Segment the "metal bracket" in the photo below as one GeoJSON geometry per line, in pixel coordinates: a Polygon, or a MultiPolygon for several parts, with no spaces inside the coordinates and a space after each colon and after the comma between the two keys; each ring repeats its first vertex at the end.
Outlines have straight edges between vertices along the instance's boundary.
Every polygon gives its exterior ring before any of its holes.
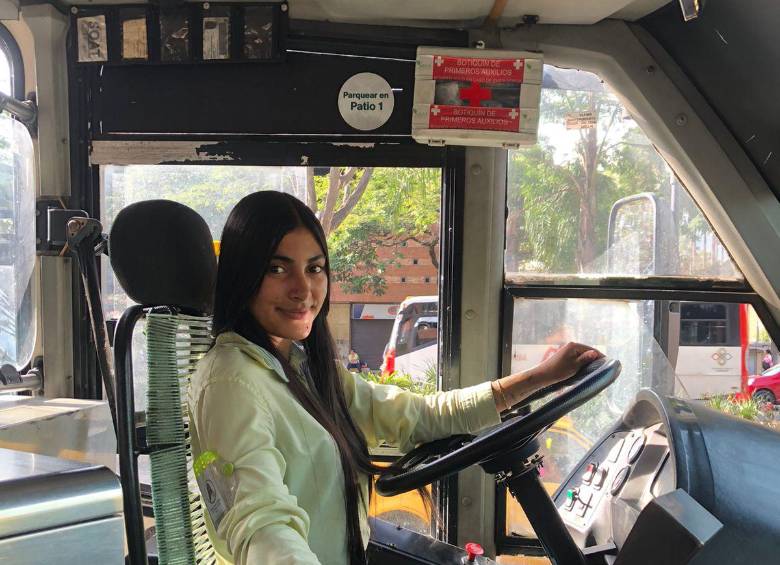
{"type": "Polygon", "coordinates": [[[3,365],[0,369],[0,392],[5,393],[28,391],[37,392],[43,390],[43,361],[42,357],[38,356],[34,360],[27,371],[23,374],[18,371],[11,365],[3,365]]]}
{"type": "Polygon", "coordinates": [[[45,255],[54,256],[67,254],[67,224],[73,217],[87,218],[88,214],[84,210],[68,209],[66,201],[61,197],[43,196],[36,200],[36,249],[37,255],[45,255]]]}
{"type": "Polygon", "coordinates": [[[27,100],[21,101],[0,91],[0,111],[7,111],[13,116],[27,127],[33,137],[35,137],[37,132],[37,127],[38,111],[35,96],[32,92],[27,100]]]}

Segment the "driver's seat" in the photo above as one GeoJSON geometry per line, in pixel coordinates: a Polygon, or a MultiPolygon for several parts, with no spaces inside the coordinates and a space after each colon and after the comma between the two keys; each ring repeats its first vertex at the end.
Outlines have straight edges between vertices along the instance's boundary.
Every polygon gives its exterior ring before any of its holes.
{"type": "Polygon", "coordinates": [[[192,472],[190,443],[185,399],[190,377],[198,360],[211,347],[210,314],[216,271],[216,259],[209,227],[198,214],[184,205],[163,199],[135,203],[120,211],[112,226],[109,242],[111,264],[119,282],[129,297],[137,303],[126,310],[117,324],[114,342],[117,400],[118,440],[128,548],[127,561],[133,565],[144,565],[155,560],[153,555],[147,556],[137,459],[141,453],[150,456],[152,505],[155,519],[157,558],[160,564],[210,564],[216,562],[215,552],[207,536],[204,509],[192,472]],[[132,363],[133,328],[142,318],[145,322],[145,346],[148,380],[145,440],[140,439],[135,422],[134,393],[134,373],[132,363]]]}

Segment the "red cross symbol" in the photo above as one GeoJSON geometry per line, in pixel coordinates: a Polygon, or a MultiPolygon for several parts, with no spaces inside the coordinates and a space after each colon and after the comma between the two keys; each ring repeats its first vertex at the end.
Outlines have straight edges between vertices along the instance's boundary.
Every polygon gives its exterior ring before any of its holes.
{"type": "Polygon", "coordinates": [[[434,61],[437,66],[441,66],[443,64],[443,60],[441,56],[437,56],[434,61]]]}
{"type": "Polygon", "coordinates": [[[483,88],[476,82],[471,82],[471,86],[467,88],[459,88],[459,97],[463,100],[468,101],[468,106],[481,106],[481,102],[485,100],[490,100],[492,97],[492,91],[489,89],[483,88]]]}
{"type": "Polygon", "coordinates": [[[519,70],[523,65],[523,64],[522,60],[518,59],[516,59],[513,64],[514,68],[517,70],[519,70]]]}
{"type": "Polygon", "coordinates": [[[516,109],[512,109],[509,115],[511,119],[514,119],[518,117],[518,111],[517,113],[516,109]]]}
{"type": "Polygon", "coordinates": [[[440,109],[438,107],[434,106],[431,109],[431,115],[432,113],[435,117],[436,116],[440,113],[440,109]]]}

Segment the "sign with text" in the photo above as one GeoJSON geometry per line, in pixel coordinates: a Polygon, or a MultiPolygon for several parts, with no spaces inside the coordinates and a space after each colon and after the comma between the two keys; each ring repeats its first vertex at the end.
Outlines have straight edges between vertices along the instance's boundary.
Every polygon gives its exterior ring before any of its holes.
{"type": "Polygon", "coordinates": [[[363,131],[369,131],[377,129],[386,123],[392,114],[394,106],[394,96],[390,84],[381,76],[373,73],[363,72],[350,77],[343,85],[339,93],[338,106],[341,115],[345,122],[355,129],[363,131]]]}
{"type": "Polygon", "coordinates": [[[572,112],[565,115],[565,126],[567,130],[576,129],[592,129],[597,127],[597,117],[594,111],[589,111],[572,112]]]}
{"type": "Polygon", "coordinates": [[[535,143],[538,124],[543,64],[541,54],[498,50],[452,49],[436,47],[419,47],[416,64],[412,135],[418,142],[439,145],[447,144],[510,147],[535,143]]]}
{"type": "Polygon", "coordinates": [[[398,311],[398,304],[396,303],[390,304],[356,303],[352,305],[352,319],[371,319],[394,320],[398,311]]]}

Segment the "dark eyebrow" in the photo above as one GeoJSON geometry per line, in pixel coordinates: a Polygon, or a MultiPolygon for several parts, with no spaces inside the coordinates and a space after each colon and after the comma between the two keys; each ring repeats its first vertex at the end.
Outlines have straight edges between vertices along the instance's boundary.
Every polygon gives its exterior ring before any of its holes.
{"type": "MultiPolygon", "coordinates": [[[[289,257],[280,255],[275,255],[270,259],[280,261],[289,264],[295,263],[293,259],[289,257]]],[[[325,259],[325,256],[322,254],[320,254],[315,256],[308,259],[307,263],[310,264],[316,261],[325,259]]]]}

